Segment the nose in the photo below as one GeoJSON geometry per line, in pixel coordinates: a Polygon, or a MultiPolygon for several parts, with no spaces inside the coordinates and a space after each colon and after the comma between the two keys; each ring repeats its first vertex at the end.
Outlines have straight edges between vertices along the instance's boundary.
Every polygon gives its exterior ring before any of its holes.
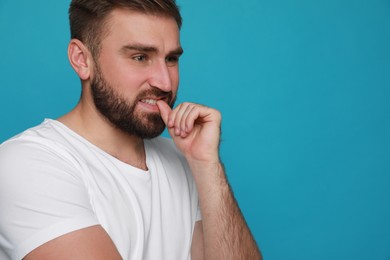
{"type": "Polygon", "coordinates": [[[173,82],[172,81],[171,68],[168,67],[165,61],[163,62],[156,62],[153,67],[151,73],[150,79],[149,80],[149,84],[153,87],[161,89],[163,91],[168,92],[172,91],[173,85],[172,87],[173,82]]]}

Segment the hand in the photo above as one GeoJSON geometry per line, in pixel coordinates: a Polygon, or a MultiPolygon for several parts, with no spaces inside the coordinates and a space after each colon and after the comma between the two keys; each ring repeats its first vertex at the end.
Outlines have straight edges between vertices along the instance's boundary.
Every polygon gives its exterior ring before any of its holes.
{"type": "Polygon", "coordinates": [[[177,147],[184,155],[189,162],[194,161],[199,162],[212,163],[219,162],[219,152],[220,134],[221,116],[220,112],[214,109],[194,103],[183,103],[174,109],[173,110],[163,101],[158,101],[157,104],[160,110],[161,116],[168,129],[168,131],[177,147]]]}

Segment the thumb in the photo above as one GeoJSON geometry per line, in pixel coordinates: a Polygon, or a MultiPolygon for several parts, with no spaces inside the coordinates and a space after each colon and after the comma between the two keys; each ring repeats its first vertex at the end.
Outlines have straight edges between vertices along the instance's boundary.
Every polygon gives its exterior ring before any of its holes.
{"type": "Polygon", "coordinates": [[[157,105],[160,111],[160,114],[162,119],[167,126],[168,123],[168,118],[169,114],[172,110],[169,105],[165,102],[160,100],[161,101],[157,101],[157,105]]]}

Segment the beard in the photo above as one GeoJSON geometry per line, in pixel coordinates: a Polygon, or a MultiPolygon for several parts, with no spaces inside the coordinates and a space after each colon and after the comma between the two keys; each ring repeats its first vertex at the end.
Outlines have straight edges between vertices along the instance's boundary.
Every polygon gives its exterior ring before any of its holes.
{"type": "Polygon", "coordinates": [[[94,103],[98,111],[116,128],[130,135],[145,139],[150,139],[158,136],[165,130],[165,125],[159,113],[137,113],[136,108],[138,102],[143,99],[148,97],[163,98],[167,101],[168,105],[172,108],[174,104],[175,100],[172,92],[166,92],[156,88],[152,88],[139,93],[132,103],[126,100],[123,96],[116,92],[112,86],[105,80],[99,67],[96,65],[96,73],[91,82],[91,89],[94,103]]]}

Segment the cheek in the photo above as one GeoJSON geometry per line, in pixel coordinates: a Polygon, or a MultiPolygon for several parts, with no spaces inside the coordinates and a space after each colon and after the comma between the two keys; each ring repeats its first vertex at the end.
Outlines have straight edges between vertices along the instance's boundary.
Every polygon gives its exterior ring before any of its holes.
{"type": "Polygon", "coordinates": [[[114,86],[119,86],[127,88],[135,88],[142,84],[145,80],[147,75],[146,76],[145,70],[142,70],[133,66],[125,59],[102,55],[100,61],[100,67],[105,78],[109,82],[114,86]]]}
{"type": "Polygon", "coordinates": [[[141,70],[137,70],[133,68],[129,68],[124,66],[120,66],[114,67],[113,65],[110,69],[109,67],[106,76],[107,80],[109,80],[114,85],[119,86],[125,90],[128,89],[135,91],[134,90],[141,87],[145,82],[147,79],[147,73],[146,73],[141,70]]]}

